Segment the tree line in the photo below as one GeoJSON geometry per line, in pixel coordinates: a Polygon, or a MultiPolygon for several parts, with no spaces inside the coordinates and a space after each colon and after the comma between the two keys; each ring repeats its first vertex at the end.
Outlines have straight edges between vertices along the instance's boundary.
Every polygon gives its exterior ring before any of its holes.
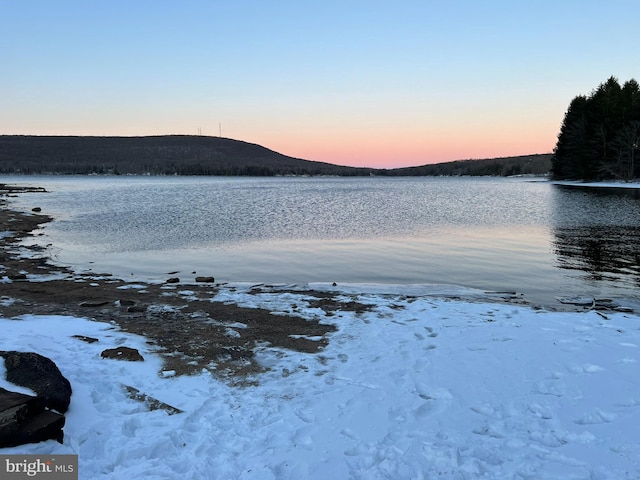
{"type": "Polygon", "coordinates": [[[549,173],[551,166],[551,154],[535,154],[531,155],[486,159],[475,159],[461,160],[411,167],[407,167],[385,170],[378,170],[375,175],[396,176],[499,176],[503,177],[523,175],[536,175],[541,176],[549,173]]]}
{"type": "Polygon", "coordinates": [[[615,179],[627,181],[640,176],[640,166],[636,160],[640,146],[640,85],[633,78],[621,86],[617,78],[612,76],[588,95],[578,95],[570,103],[561,126],[552,160],[552,178],[559,180],[566,179],[599,180],[615,179]]]}

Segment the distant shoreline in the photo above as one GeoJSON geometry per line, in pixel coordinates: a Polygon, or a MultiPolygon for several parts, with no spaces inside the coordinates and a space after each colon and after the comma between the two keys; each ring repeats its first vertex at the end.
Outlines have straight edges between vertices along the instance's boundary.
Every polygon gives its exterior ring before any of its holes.
{"type": "Polygon", "coordinates": [[[552,184],[561,186],[574,187],[614,188],[635,189],[640,189],[640,181],[632,182],[617,182],[613,181],[591,182],[585,182],[577,180],[575,181],[551,181],[552,184]]]}

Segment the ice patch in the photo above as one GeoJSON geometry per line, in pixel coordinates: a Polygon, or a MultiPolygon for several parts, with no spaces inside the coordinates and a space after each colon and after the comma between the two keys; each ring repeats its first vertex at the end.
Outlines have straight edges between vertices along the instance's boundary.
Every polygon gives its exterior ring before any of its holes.
{"type": "Polygon", "coordinates": [[[122,290],[133,289],[137,289],[139,290],[148,288],[147,287],[147,285],[141,284],[137,284],[133,283],[135,284],[129,284],[117,287],[117,288],[122,290]]]}

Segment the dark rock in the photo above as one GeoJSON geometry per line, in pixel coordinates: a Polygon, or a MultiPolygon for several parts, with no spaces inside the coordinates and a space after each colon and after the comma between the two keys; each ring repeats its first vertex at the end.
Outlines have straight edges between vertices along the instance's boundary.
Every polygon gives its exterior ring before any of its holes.
{"type": "Polygon", "coordinates": [[[33,210],[31,211],[36,212],[41,212],[42,209],[39,207],[35,207],[31,209],[33,210]]]}
{"type": "Polygon", "coordinates": [[[119,300],[120,306],[131,306],[135,305],[135,302],[131,300],[121,299],[119,300]]]}
{"type": "Polygon", "coordinates": [[[139,304],[141,305],[134,305],[130,306],[127,308],[127,312],[132,313],[145,313],[148,307],[145,305],[139,304]]]}
{"type": "Polygon", "coordinates": [[[7,381],[30,389],[43,399],[45,407],[53,409],[63,413],[67,411],[70,402],[72,391],[70,383],[62,374],[54,362],[46,357],[33,352],[0,351],[0,355],[4,358],[7,381]]]}
{"type": "Polygon", "coordinates": [[[172,277],[168,279],[167,278],[166,283],[179,283],[180,281],[181,280],[177,277],[172,277]]]}
{"type": "Polygon", "coordinates": [[[80,335],[73,335],[72,338],[75,338],[83,341],[87,343],[95,343],[99,341],[98,339],[91,337],[80,335]]]}
{"type": "Polygon", "coordinates": [[[196,283],[197,282],[206,283],[211,283],[215,282],[215,281],[214,277],[210,276],[199,276],[195,278],[196,283]]]}
{"type": "Polygon", "coordinates": [[[101,358],[115,359],[129,361],[144,361],[143,357],[140,354],[137,349],[132,348],[128,347],[119,347],[105,350],[101,353],[101,358]]]}
{"type": "Polygon", "coordinates": [[[95,301],[87,301],[80,304],[80,307],[87,307],[92,308],[104,306],[109,304],[109,301],[102,301],[99,300],[95,301]]]}
{"type": "Polygon", "coordinates": [[[14,417],[17,422],[21,422],[27,417],[29,413],[36,413],[44,410],[44,404],[43,399],[29,395],[9,391],[0,387],[0,428],[4,428],[8,422],[6,420],[10,417],[14,417]]]}
{"type": "Polygon", "coordinates": [[[43,399],[10,391],[0,388],[0,448],[16,446],[24,444],[54,439],[62,443],[63,435],[62,429],[66,420],[63,416],[45,409],[43,399]]]}
{"type": "Polygon", "coordinates": [[[12,274],[8,275],[8,278],[13,281],[14,280],[26,280],[27,278],[26,274],[20,273],[16,274],[12,274]]]}
{"type": "Polygon", "coordinates": [[[20,433],[16,439],[20,444],[29,443],[35,443],[51,439],[54,439],[62,444],[63,440],[63,428],[65,424],[65,417],[52,411],[46,410],[39,414],[29,418],[20,427],[20,433]]]}

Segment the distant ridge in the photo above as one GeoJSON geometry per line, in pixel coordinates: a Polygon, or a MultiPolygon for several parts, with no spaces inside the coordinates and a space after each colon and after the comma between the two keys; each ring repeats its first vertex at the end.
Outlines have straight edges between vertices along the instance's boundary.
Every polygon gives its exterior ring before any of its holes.
{"type": "Polygon", "coordinates": [[[259,145],[227,138],[202,136],[176,135],[133,137],[93,136],[38,136],[0,135],[0,174],[110,174],[263,176],[288,175],[386,176],[459,175],[490,175],[539,174],[549,172],[551,154],[535,155],[486,160],[469,160],[395,169],[381,169],[350,167],[301,159],[284,155],[259,145]]]}
{"type": "Polygon", "coordinates": [[[368,175],[371,169],[347,167],[289,157],[258,145],[226,138],[201,136],[170,135],[164,136],[124,137],[72,136],[0,136],[0,173],[48,174],[140,174],[163,175],[250,175],[259,176],[282,175],[368,175]]]}
{"type": "Polygon", "coordinates": [[[547,153],[485,159],[472,159],[430,164],[420,166],[400,168],[388,170],[388,175],[399,176],[504,176],[527,175],[544,175],[550,172],[553,153],[547,153]]]}

